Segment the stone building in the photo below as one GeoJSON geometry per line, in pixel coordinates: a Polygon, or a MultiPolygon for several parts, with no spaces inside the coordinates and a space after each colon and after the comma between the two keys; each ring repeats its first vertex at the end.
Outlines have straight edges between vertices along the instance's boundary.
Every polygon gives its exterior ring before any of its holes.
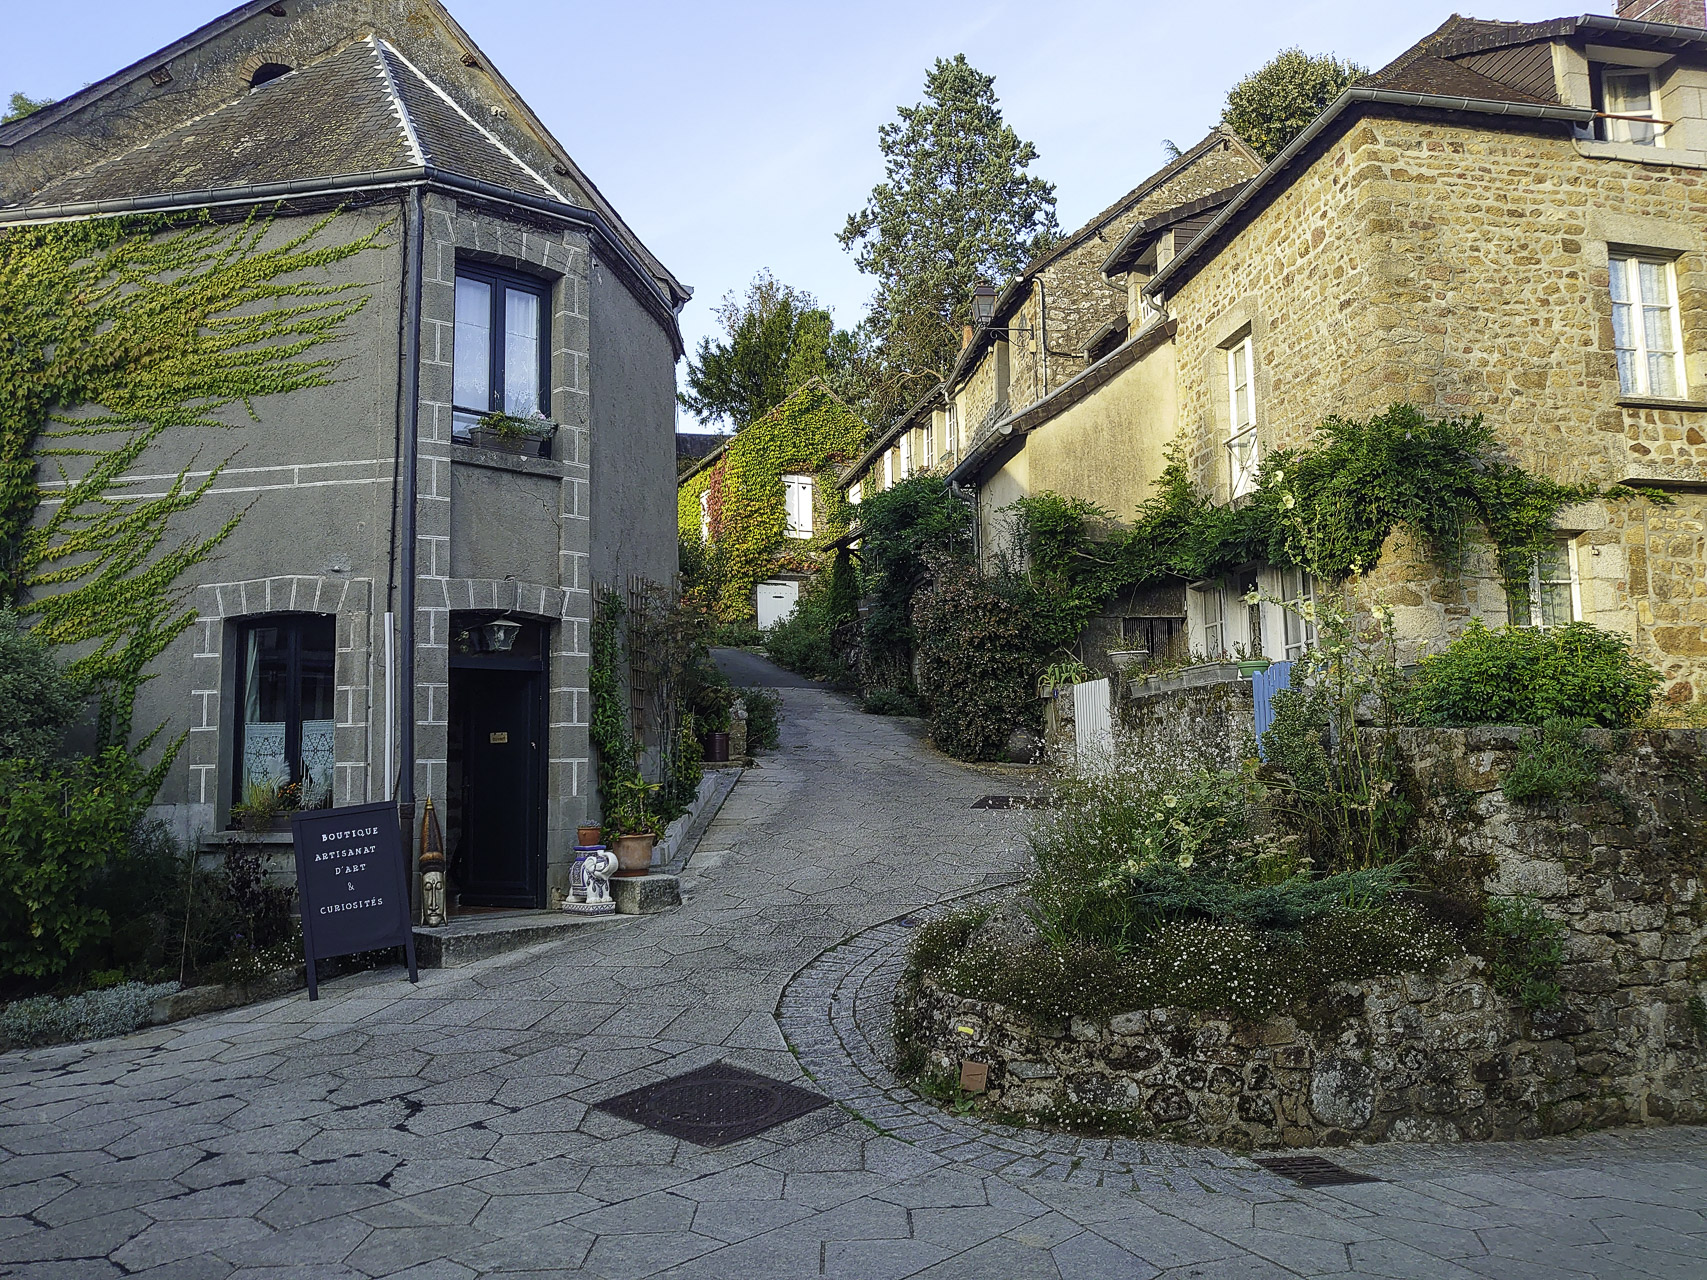
{"type": "Polygon", "coordinates": [[[973,308],[979,322],[967,329],[964,346],[949,376],[891,424],[843,477],[852,501],[865,489],[880,490],[921,470],[954,470],[974,448],[1011,436],[1015,419],[1048,399],[1111,352],[1119,350],[1135,330],[1125,281],[1107,277],[1102,266],[1110,251],[1132,228],[1167,210],[1239,184],[1258,172],[1260,161],[1242,141],[1219,128],[1040,255],[999,292],[983,286],[973,308]]]}
{"type": "Polygon", "coordinates": [[[307,805],[372,802],[412,790],[439,805],[464,902],[537,907],[566,883],[576,827],[596,809],[588,739],[588,624],[593,583],[674,573],[674,363],[683,351],[676,316],[690,293],[650,252],[453,18],[433,0],[252,0],[142,60],[0,130],[0,227],[145,212],[226,220],[270,210],[275,241],[331,217],[322,239],[347,243],[381,226],[380,246],[326,270],[326,283],[361,282],[370,299],[329,354],[340,362],[330,385],[260,401],[215,439],[166,435],[140,466],[139,485],[230,457],[222,475],[185,519],[203,533],[244,512],[235,531],[188,584],[199,621],[162,656],[137,705],[136,724],[188,735],[159,797],[159,810],[188,839],[223,830],[247,788],[297,784],[307,805]],[[479,420],[495,410],[535,424],[525,448],[491,436],[479,420]],[[413,645],[403,625],[412,594],[413,645]]]}
{"type": "MultiPolygon", "coordinates": [[[[1394,609],[1407,658],[1445,643],[1471,618],[1548,627],[1576,618],[1633,636],[1637,652],[1664,672],[1672,699],[1700,700],[1707,668],[1707,319],[1703,319],[1707,216],[1698,181],[1707,164],[1707,35],[1699,1],[1665,8],[1690,26],[1597,16],[1524,24],[1456,18],[1344,94],[1268,167],[1239,169],[1233,147],[1203,181],[1157,183],[1099,248],[1104,289],[1122,288],[1126,303],[1069,363],[1053,338],[1041,347],[1060,377],[1012,376],[1018,357],[982,362],[1008,371],[1010,393],[1035,385],[1040,394],[984,413],[945,468],[949,482],[976,496],[985,554],[1005,545],[1002,513],[1017,497],[1047,491],[1090,500],[1123,520],[1151,493],[1171,445],[1182,448],[1197,488],[1216,502],[1240,502],[1269,451],[1302,444],[1329,414],[1363,418],[1404,400],[1437,417],[1484,414],[1511,460],[1563,483],[1640,484],[1668,491],[1672,506],[1639,499],[1583,502],[1560,515],[1556,550],[1533,564],[1529,585],[1510,598],[1489,554],[1449,578],[1394,538],[1368,584],[1394,609]]],[[[1300,600],[1314,589],[1294,570],[1254,563],[1215,581],[1153,587],[1113,602],[1089,644],[1211,656],[1247,649],[1276,659],[1297,656],[1313,637],[1282,603],[1245,603],[1253,588],[1269,601],[1300,600]]],[[[1036,317],[1008,300],[1067,290],[1021,280],[1005,290],[954,377],[882,438],[859,477],[880,486],[898,464],[931,460],[927,427],[967,402],[979,413],[977,353],[1020,347],[1036,317]]]]}
{"type": "MultiPolygon", "coordinates": [[[[1701,699],[1707,670],[1707,370],[1707,211],[1699,183],[1707,162],[1707,36],[1700,2],[1667,10],[1690,27],[1596,15],[1525,24],[1455,18],[1343,95],[1142,287],[1150,308],[1175,321],[1176,419],[1196,483],[1219,501],[1238,501],[1266,450],[1300,444],[1328,414],[1363,417],[1405,400],[1436,416],[1484,414],[1511,459],[1560,482],[1637,483],[1669,491],[1673,505],[1621,500],[1583,502],[1560,515],[1555,554],[1536,559],[1528,589],[1509,598],[1490,562],[1450,580],[1393,538],[1369,586],[1395,608],[1400,636],[1412,654],[1449,639],[1472,617],[1548,628],[1576,618],[1633,636],[1637,653],[1664,672],[1672,699],[1701,699]]],[[[1262,565],[1188,592],[1193,648],[1260,648],[1277,658],[1293,640],[1272,606],[1248,607],[1239,599],[1252,584],[1280,596],[1310,589],[1262,565]]]]}

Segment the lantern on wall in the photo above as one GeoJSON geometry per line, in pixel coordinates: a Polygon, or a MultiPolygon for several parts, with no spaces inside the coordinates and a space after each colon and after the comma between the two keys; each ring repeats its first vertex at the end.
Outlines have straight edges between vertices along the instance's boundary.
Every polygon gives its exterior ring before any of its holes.
{"type": "Polygon", "coordinates": [[[489,647],[492,652],[509,652],[521,628],[520,624],[506,618],[500,618],[486,625],[485,630],[489,647]]]}

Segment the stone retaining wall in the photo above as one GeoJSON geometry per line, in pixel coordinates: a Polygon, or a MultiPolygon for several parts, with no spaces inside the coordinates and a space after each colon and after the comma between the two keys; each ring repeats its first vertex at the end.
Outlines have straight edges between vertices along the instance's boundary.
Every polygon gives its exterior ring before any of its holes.
{"type": "Polygon", "coordinates": [[[1117,724],[1123,750],[1153,760],[1183,767],[1239,768],[1254,742],[1253,686],[1249,679],[1239,679],[1233,663],[1209,664],[1157,679],[1130,682],[1127,694],[1118,703],[1117,724]]]}
{"type": "Polygon", "coordinates": [[[1400,763],[1400,784],[1419,810],[1414,831],[1419,868],[1445,907],[1472,905],[1486,895],[1526,895],[1566,926],[1561,1005],[1534,1016],[1487,984],[1478,957],[1465,957],[1436,978],[1407,975],[1339,986],[1309,1017],[1248,1021],[1175,1009],[1135,1011],[1105,1021],[1044,1025],[1003,1008],[922,985],[913,1011],[921,1042],[940,1069],[971,1059],[988,1063],[1001,1108],[1028,1114],[1080,1110],[1109,1113],[1137,1130],[1242,1148],[1411,1139],[1444,1140],[1530,1136],[1627,1123],[1707,1122],[1707,734],[1688,731],[1588,734],[1606,758],[1599,785],[1570,803],[1527,807],[1509,803],[1497,785],[1532,729],[1398,730],[1389,742],[1400,763]]]}

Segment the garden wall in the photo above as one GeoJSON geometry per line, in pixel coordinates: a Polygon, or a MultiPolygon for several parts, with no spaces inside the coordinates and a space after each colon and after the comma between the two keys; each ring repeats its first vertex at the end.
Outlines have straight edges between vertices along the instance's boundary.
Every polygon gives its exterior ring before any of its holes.
{"type": "Polygon", "coordinates": [[[1252,681],[1239,679],[1233,663],[1215,663],[1186,669],[1170,675],[1130,682],[1116,712],[1123,748],[1144,758],[1187,767],[1238,768],[1249,753],[1254,737],[1252,681]]]}
{"type": "MultiPolygon", "coordinates": [[[[1586,734],[1607,756],[1599,787],[1569,803],[1542,807],[1513,806],[1497,785],[1532,729],[1398,730],[1387,739],[1416,812],[1418,870],[1447,908],[1476,904],[1485,894],[1530,895],[1567,928],[1560,1005],[1536,1014],[1489,986],[1480,958],[1468,955],[1433,977],[1412,974],[1338,986],[1309,1014],[1250,1021],[1177,1009],[1132,1011],[1106,1020],[1045,1025],[992,1004],[962,998],[923,981],[913,1010],[920,1044],[939,1069],[970,1059],[989,1063],[994,1100],[1005,1112],[1074,1116],[1161,1135],[1244,1148],[1328,1145],[1357,1141],[1486,1139],[1538,1135],[1626,1123],[1707,1121],[1707,757],[1707,733],[1684,731],[1586,734]]],[[[1195,691],[1175,703],[1208,706],[1195,691]]]]}

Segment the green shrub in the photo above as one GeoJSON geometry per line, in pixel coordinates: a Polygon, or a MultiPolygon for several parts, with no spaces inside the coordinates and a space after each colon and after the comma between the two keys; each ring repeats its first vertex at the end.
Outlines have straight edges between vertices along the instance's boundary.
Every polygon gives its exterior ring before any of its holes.
{"type": "Polygon", "coordinates": [[[915,698],[903,691],[894,689],[875,689],[866,694],[862,706],[864,713],[881,716],[918,716],[919,707],[915,698]]]}
{"type": "Polygon", "coordinates": [[[927,582],[930,558],[943,555],[964,559],[972,552],[970,507],[952,492],[939,474],[925,471],[869,496],[859,506],[859,521],[869,609],[862,630],[864,649],[863,663],[867,685],[897,687],[909,681],[915,644],[914,597],[927,582]]]}
{"type": "Polygon", "coordinates": [[[914,627],[918,640],[920,691],[929,709],[931,741],[945,753],[962,760],[998,760],[1006,757],[1009,738],[1015,729],[1034,726],[1038,715],[1034,684],[1036,670],[1026,605],[1030,590],[1022,580],[1005,576],[986,577],[975,567],[947,557],[933,559],[930,581],[914,600],[914,627]]]}
{"type": "Polygon", "coordinates": [[[1513,803],[1530,804],[1580,797],[1586,799],[1598,782],[1602,762],[1600,752],[1582,741],[1583,721],[1550,717],[1543,725],[1539,733],[1525,739],[1519,753],[1501,781],[1501,790],[1513,803]]]}
{"type": "Polygon", "coordinates": [[[742,648],[755,649],[763,647],[763,636],[753,620],[718,623],[712,630],[708,642],[712,647],[742,648]]]}
{"type": "Polygon", "coordinates": [[[155,1001],[178,990],[177,982],[157,984],[124,983],[63,998],[35,996],[0,1006],[0,1048],[29,1046],[101,1038],[127,1034],[147,1024],[155,1001]]]}
{"type": "Polygon", "coordinates": [[[761,687],[751,687],[739,691],[747,712],[748,740],[748,751],[776,749],[780,744],[781,698],[774,690],[761,687]]]}
{"type": "Polygon", "coordinates": [[[1495,898],[1487,901],[1482,932],[1477,947],[1488,963],[1489,982],[1499,991],[1519,998],[1527,1009],[1538,1011],[1557,1006],[1563,998],[1558,983],[1564,951],[1565,925],[1548,917],[1536,901],[1525,897],[1495,898]]]}
{"type": "Polygon", "coordinates": [[[1552,631],[1507,627],[1492,631],[1476,619],[1445,651],[1423,660],[1408,696],[1408,711],[1420,725],[1537,724],[1563,716],[1610,728],[1628,727],[1648,711],[1662,678],[1658,671],[1632,655],[1626,638],[1577,621],[1552,631]]]}
{"type": "Polygon", "coordinates": [[[98,755],[54,763],[13,759],[0,761],[0,974],[40,978],[63,972],[84,948],[106,936],[110,924],[107,911],[89,904],[85,893],[104,865],[122,853],[159,782],[127,752],[115,746],[98,755]]]}
{"type": "Polygon", "coordinates": [[[793,610],[788,616],[764,631],[763,642],[767,655],[780,666],[807,676],[840,684],[851,683],[852,673],[835,643],[836,619],[833,615],[835,601],[827,575],[820,575],[804,586],[793,610]]]}
{"type": "Polygon", "coordinates": [[[29,632],[13,609],[0,609],[0,758],[46,758],[55,755],[64,732],[84,705],[85,693],[78,683],[66,677],[52,658],[49,647],[29,632]]]}
{"type": "Polygon", "coordinates": [[[940,950],[933,964],[915,948],[915,964],[956,993],[999,1003],[1036,1017],[1059,1020],[1075,1014],[1095,1018],[1126,1011],[1168,1007],[1227,1011],[1237,1016],[1256,1017],[1306,1004],[1321,997],[1331,984],[1405,972],[1432,972],[1463,949],[1450,931],[1411,908],[1394,907],[1377,914],[1339,910],[1313,918],[1296,931],[1263,929],[1233,920],[1181,919],[1163,924],[1136,947],[1123,951],[1082,941],[1059,947],[1043,945],[1021,952],[990,946],[940,950]]]}

